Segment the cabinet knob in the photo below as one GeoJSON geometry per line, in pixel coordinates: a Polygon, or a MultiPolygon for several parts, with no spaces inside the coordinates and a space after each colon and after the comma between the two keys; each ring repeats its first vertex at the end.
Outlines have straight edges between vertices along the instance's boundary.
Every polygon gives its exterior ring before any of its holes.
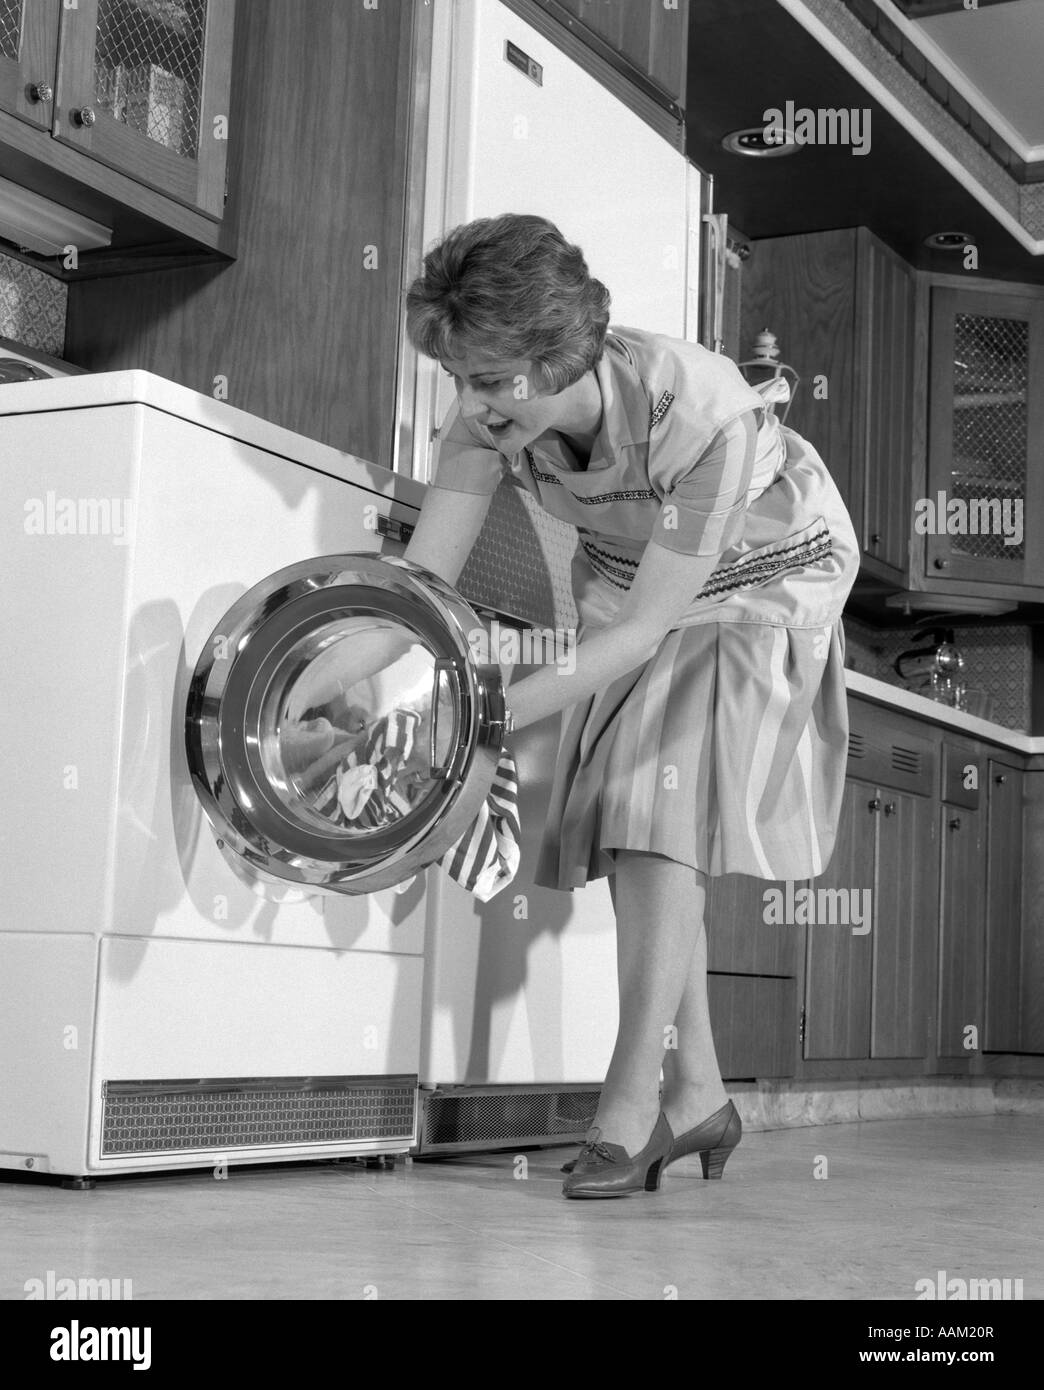
{"type": "Polygon", "coordinates": [[[868,809],[872,812],[877,812],[881,807],[881,801],[879,797],[876,797],[868,802],[868,809]]]}
{"type": "Polygon", "coordinates": [[[948,821],[948,827],[951,829],[959,829],[961,825],[961,821],[960,817],[954,817],[948,821]]]}
{"type": "Polygon", "coordinates": [[[28,88],[28,97],[31,103],[48,103],[53,100],[54,92],[52,86],[46,83],[31,83],[28,88]]]}
{"type": "Polygon", "coordinates": [[[896,813],[896,803],[890,802],[885,804],[884,809],[884,814],[888,816],[896,813]]]}
{"type": "Polygon", "coordinates": [[[997,774],[994,779],[996,784],[1001,785],[1005,784],[1007,779],[1005,774],[997,774]]]}
{"type": "Polygon", "coordinates": [[[75,124],[83,128],[88,128],[94,125],[96,121],[96,115],[94,109],[88,106],[86,106],[73,110],[72,117],[75,124]]]}
{"type": "Polygon", "coordinates": [[[939,570],[946,569],[949,565],[949,561],[941,558],[936,558],[933,563],[935,568],[939,570]]]}
{"type": "Polygon", "coordinates": [[[873,533],[870,537],[870,544],[875,546],[881,543],[881,533],[873,533]]]}

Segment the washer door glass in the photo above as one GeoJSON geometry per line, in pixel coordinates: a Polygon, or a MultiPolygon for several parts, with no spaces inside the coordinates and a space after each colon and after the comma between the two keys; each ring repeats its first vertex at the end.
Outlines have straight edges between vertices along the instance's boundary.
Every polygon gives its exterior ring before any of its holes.
{"type": "Polygon", "coordinates": [[[391,886],[441,857],[471,825],[492,785],[503,734],[503,693],[499,669],[473,659],[483,622],[453,588],[418,566],[369,554],[319,557],[278,572],[245,594],[220,622],[196,665],[187,708],[186,745],[194,784],[226,855],[254,882],[298,885],[317,892],[360,893],[391,886]]]}

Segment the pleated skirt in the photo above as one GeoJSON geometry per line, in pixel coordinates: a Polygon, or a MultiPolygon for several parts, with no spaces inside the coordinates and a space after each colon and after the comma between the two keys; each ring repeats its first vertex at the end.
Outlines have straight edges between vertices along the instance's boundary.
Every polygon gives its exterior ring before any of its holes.
{"type": "Polygon", "coordinates": [[[535,880],[544,887],[569,890],[613,871],[615,852],[627,848],[662,855],[713,876],[736,872],[766,879],[790,880],[818,876],[827,867],[834,845],[846,771],[848,728],[842,620],[815,629],[756,622],[704,622],[670,631],[651,661],[564,712],[559,754],[535,880]]]}

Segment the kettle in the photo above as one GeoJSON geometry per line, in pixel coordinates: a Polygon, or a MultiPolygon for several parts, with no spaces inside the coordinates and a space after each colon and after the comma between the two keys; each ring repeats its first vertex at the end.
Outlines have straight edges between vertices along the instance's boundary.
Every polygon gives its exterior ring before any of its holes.
{"type": "Polygon", "coordinates": [[[929,645],[908,649],[896,658],[894,668],[911,690],[921,690],[935,698],[950,702],[950,697],[962,683],[961,678],[965,668],[965,659],[954,644],[954,633],[952,629],[934,628],[922,634],[929,638],[929,645]]]}

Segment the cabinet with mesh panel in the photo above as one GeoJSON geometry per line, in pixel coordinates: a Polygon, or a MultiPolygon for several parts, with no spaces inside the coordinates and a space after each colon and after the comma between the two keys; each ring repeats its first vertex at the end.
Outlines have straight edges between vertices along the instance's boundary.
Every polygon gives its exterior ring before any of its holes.
{"type": "Polygon", "coordinates": [[[1025,292],[935,287],[932,292],[928,488],[914,527],[924,538],[924,573],[931,581],[972,581],[1035,590],[1044,585],[1044,347],[1044,299],[1025,292]]]}
{"type": "MultiPolygon", "coordinates": [[[[223,215],[235,0],[0,0],[0,110],[48,133],[55,140],[215,220],[223,215]]],[[[66,166],[58,159],[46,161],[65,171],[66,166]]]]}

